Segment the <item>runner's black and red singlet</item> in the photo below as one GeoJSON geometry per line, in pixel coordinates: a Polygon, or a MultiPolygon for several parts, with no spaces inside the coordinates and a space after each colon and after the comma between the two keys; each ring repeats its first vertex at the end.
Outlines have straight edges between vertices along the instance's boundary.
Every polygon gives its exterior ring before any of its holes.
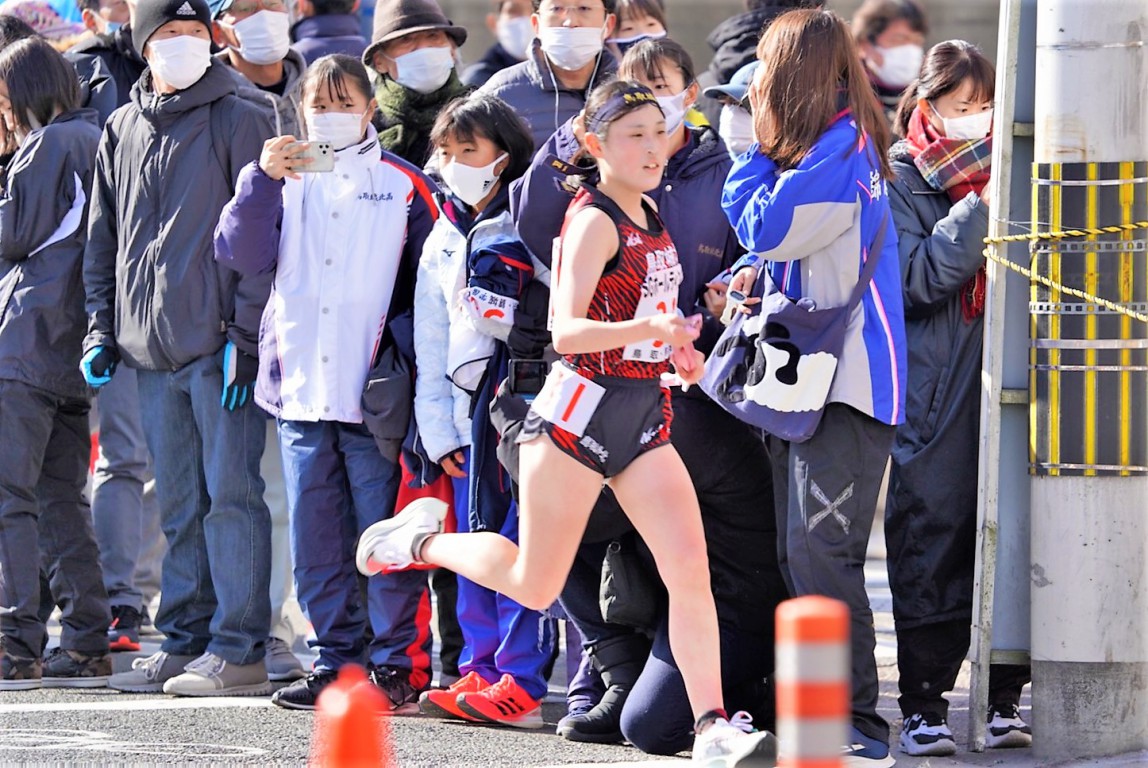
{"type": "MultiPolygon", "coordinates": [[[[595,188],[588,185],[582,187],[567,211],[562,233],[575,214],[588,207],[598,208],[607,214],[618,228],[619,249],[600,278],[587,311],[587,319],[604,322],[615,322],[677,312],[678,290],[683,278],[676,248],[656,211],[648,201],[642,199],[650,228],[641,228],[625,214],[615,202],[595,188]]],[[[659,340],[648,340],[601,352],[565,355],[566,362],[587,377],[605,376],[636,379],[653,379],[668,371],[672,346],[659,340]]],[[[556,280],[561,280],[560,256],[556,280]]]]}

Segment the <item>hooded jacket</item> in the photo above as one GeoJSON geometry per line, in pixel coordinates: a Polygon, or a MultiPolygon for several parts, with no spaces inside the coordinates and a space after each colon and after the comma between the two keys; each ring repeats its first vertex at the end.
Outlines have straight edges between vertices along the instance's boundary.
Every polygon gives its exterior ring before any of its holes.
{"type": "Polygon", "coordinates": [[[715,53],[708,69],[717,84],[729,83],[734,73],[743,66],[756,59],[756,48],[766,26],[782,13],[793,9],[788,6],[784,7],[770,3],[754,10],[732,16],[721,23],[711,31],[706,41],[715,53]]]}
{"type": "Polygon", "coordinates": [[[614,77],[618,65],[608,50],[604,49],[599,57],[597,67],[586,89],[572,90],[564,88],[554,76],[549,62],[541,48],[541,43],[536,39],[527,60],[496,73],[477,91],[499,97],[514,109],[530,128],[536,149],[546,143],[547,139],[567,121],[581,111],[590,90],[614,77]]]}
{"type": "Polygon", "coordinates": [[[889,186],[891,210],[898,234],[908,360],[906,420],[896,431],[886,518],[894,615],[899,629],[936,622],[969,618],[972,610],[982,355],[983,317],[966,323],[959,298],[963,287],[984,263],[982,250],[989,223],[987,206],[973,192],[955,203],[927,183],[915,165],[906,142],[899,142],[889,152],[896,178],[889,186]]]}
{"type": "MultiPolygon", "coordinates": [[[[712,343],[720,333],[704,309],[703,296],[706,284],[731,265],[744,253],[721,208],[721,194],[732,162],[724,144],[712,128],[689,128],[687,143],[670,158],[659,186],[648,193],[655,203],[679,254],[683,271],[683,280],[679,290],[679,306],[688,313],[701,312],[707,319],[707,332],[703,335],[712,343]]],[[[538,152],[524,177],[512,186],[512,213],[521,238],[533,255],[545,265],[550,266],[552,242],[558,236],[566,210],[574,195],[564,171],[556,168],[551,161],[554,157],[566,163],[579,149],[570,120],[562,126],[538,152]]],[[[700,348],[708,348],[703,338],[700,348]]]]}
{"type": "Polygon", "coordinates": [[[97,110],[100,127],[105,124],[114,110],[130,101],[131,89],[147,67],[147,63],[133,48],[130,25],[125,24],[113,34],[95,35],[85,39],[64,54],[76,71],[81,83],[88,86],[90,93],[87,105],[97,110]]]}
{"type": "Polygon", "coordinates": [[[290,49],[283,61],[285,82],[282,96],[259,87],[231,65],[227,50],[214,55],[215,61],[223,67],[233,78],[239,97],[255,105],[268,119],[274,132],[273,136],[291,135],[302,138],[300,123],[302,79],[307,67],[307,63],[299,52],[290,49]]]}
{"type": "Polygon", "coordinates": [[[359,18],[353,14],[323,14],[300,19],[291,29],[292,48],[302,56],[308,65],[325,55],[344,54],[360,59],[368,44],[367,40],[362,34],[359,18]]]}
{"type": "MultiPolygon", "coordinates": [[[[726,183],[721,203],[743,246],[763,262],[765,293],[782,292],[794,302],[807,298],[820,308],[846,306],[883,221],[890,218],[887,184],[882,177],[875,148],[867,136],[859,133],[850,111],[845,111],[831,124],[795,167],[783,171],[755,145],[735,160],[726,183]]],[[[826,401],[843,403],[885,424],[898,425],[904,421],[906,377],[905,336],[896,233],[891,223],[887,227],[872,281],[847,323],[844,344],[826,401]]]]}
{"type": "Polygon", "coordinates": [[[61,114],[44,128],[30,133],[9,164],[6,188],[0,199],[0,379],[16,380],[66,397],[85,397],[89,391],[78,369],[86,319],[81,271],[87,227],[88,202],[100,133],[95,110],[86,109],[61,114]]]}
{"type": "Polygon", "coordinates": [[[152,370],[176,370],[199,358],[216,352],[229,338],[246,354],[256,356],[259,320],[269,292],[269,277],[239,279],[238,274],[214,263],[212,236],[221,211],[232,195],[240,168],[258,156],[272,129],[262,113],[236,95],[235,80],[223,66],[214,61],[200,80],[183,91],[163,96],[154,93],[146,71],[132,91],[132,102],[114,112],[101,139],[93,188],[84,271],[89,329],[83,350],[103,345],[116,347],[128,366],[152,370]],[[212,120],[223,129],[224,141],[212,139],[212,120]]]}

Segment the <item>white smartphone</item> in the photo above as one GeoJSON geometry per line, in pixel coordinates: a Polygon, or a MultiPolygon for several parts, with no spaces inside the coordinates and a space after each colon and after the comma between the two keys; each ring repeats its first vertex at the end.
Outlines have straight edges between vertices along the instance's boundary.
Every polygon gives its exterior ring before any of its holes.
{"type": "Polygon", "coordinates": [[[327,142],[300,142],[289,145],[291,147],[302,145],[305,149],[295,157],[312,159],[310,163],[301,165],[295,168],[295,172],[329,172],[334,170],[334,153],[331,144],[327,142]]]}

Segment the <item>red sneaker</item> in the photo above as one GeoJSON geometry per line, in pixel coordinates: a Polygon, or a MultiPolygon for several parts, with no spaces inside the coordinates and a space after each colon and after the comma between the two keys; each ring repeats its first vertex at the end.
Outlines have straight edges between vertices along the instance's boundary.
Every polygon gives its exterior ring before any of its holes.
{"type": "Polygon", "coordinates": [[[457,705],[457,698],[462,694],[478,693],[489,688],[490,684],[476,672],[472,671],[446,689],[432,690],[422,693],[419,699],[419,707],[423,714],[444,718],[460,719],[468,721],[477,721],[481,719],[462,712],[457,705]]]}
{"type": "Polygon", "coordinates": [[[544,723],[541,712],[541,702],[534,699],[521,688],[510,674],[504,674],[499,682],[478,693],[463,693],[458,696],[457,703],[461,711],[481,721],[521,728],[537,729],[543,727],[544,723]]]}

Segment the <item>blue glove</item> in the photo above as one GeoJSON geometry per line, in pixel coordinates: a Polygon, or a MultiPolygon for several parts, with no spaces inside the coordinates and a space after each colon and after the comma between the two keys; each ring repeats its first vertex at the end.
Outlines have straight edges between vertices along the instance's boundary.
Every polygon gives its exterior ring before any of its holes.
{"type": "Polygon", "coordinates": [[[226,410],[233,411],[244,406],[253,394],[253,387],[258,371],[258,359],[239,350],[233,342],[229,341],[225,345],[222,365],[223,385],[221,404],[226,410]]]}
{"type": "Polygon", "coordinates": [[[114,348],[98,345],[83,355],[80,366],[80,370],[87,384],[93,388],[97,389],[110,381],[119,361],[119,354],[114,348]]]}

